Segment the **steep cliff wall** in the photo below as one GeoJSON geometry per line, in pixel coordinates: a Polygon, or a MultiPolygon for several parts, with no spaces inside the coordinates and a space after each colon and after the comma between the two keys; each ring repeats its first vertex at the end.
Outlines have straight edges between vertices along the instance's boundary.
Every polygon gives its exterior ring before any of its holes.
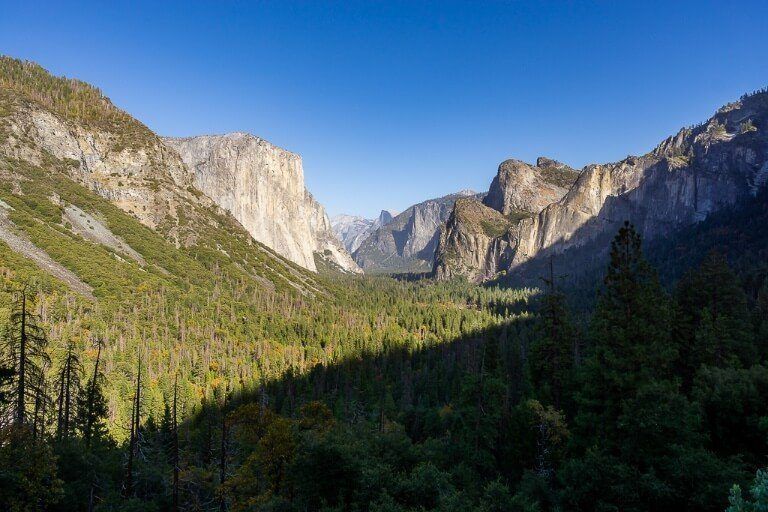
{"type": "Polygon", "coordinates": [[[53,161],[64,162],[62,169],[74,180],[102,196],[137,218],[148,227],[161,231],[179,244],[186,244],[188,235],[179,225],[180,210],[185,209],[187,215],[194,215],[194,207],[212,207],[211,201],[188,190],[193,182],[179,156],[143,125],[129,117],[117,130],[113,127],[92,126],[59,113],[10,89],[0,89],[0,101],[3,113],[1,126],[0,157],[43,166],[53,161]],[[125,141],[126,132],[130,132],[130,144],[125,141]]]}
{"type": "Polygon", "coordinates": [[[435,256],[435,278],[442,279],[463,276],[472,281],[482,281],[493,277],[498,269],[510,263],[514,241],[509,230],[513,224],[508,218],[474,198],[462,198],[457,200],[445,227],[441,230],[439,243],[435,256]]]}
{"type": "Polygon", "coordinates": [[[538,159],[536,167],[511,159],[502,164],[484,203],[505,215],[513,224],[500,240],[511,245],[504,250],[510,255],[494,270],[466,248],[462,250],[461,239],[475,248],[478,241],[455,235],[467,230],[447,225],[445,249],[465,258],[446,258],[438,252],[435,269],[438,278],[461,274],[471,277],[492,275],[494,271],[507,271],[510,279],[531,284],[542,273],[548,257],[553,255],[560,271],[574,278],[604,264],[610,240],[624,221],[632,222],[646,241],[673,235],[682,228],[701,221],[714,212],[731,207],[756,195],[768,180],[768,93],[762,92],[725,106],[706,122],[693,128],[687,128],[667,139],[646,155],[629,157],[617,163],[587,165],[569,190],[567,184],[574,172],[562,164],[546,159],[538,159]]]}
{"type": "Polygon", "coordinates": [[[535,166],[514,159],[506,160],[500,165],[487,194],[483,201],[485,205],[507,215],[518,213],[537,213],[550,204],[562,198],[574,182],[578,176],[578,172],[565,165],[558,162],[544,157],[539,157],[535,166]]]}
{"type": "Polygon", "coordinates": [[[333,231],[345,247],[349,253],[354,253],[360,246],[375,230],[388,224],[393,220],[395,214],[387,210],[382,210],[377,219],[368,219],[358,216],[342,214],[333,217],[331,220],[333,231]]]}
{"type": "Polygon", "coordinates": [[[301,158],[295,154],[277,147],[258,137],[245,133],[233,133],[225,135],[182,138],[164,138],[165,143],[177,152],[193,174],[193,184],[223,209],[230,212],[248,231],[257,240],[294,262],[310,270],[316,270],[315,255],[319,254],[347,271],[358,272],[357,266],[332,232],[330,222],[323,207],[306,191],[301,158]]]}
{"type": "MultiPolygon", "coordinates": [[[[96,263],[122,269],[114,275],[123,285],[130,279],[143,276],[177,279],[179,284],[201,276],[184,275],[181,265],[199,271],[206,265],[219,269],[230,264],[229,273],[266,289],[294,289],[308,295],[322,293],[311,272],[305,271],[254,240],[239,222],[194,187],[195,179],[178,154],[143,124],[113,105],[97,88],[77,80],[52,76],[37,64],[0,56],[0,192],[3,196],[4,211],[3,228],[10,248],[34,262],[38,266],[88,298],[113,291],[120,285],[107,285],[103,277],[108,268],[92,268],[96,263]]],[[[315,222],[329,224],[316,211],[315,222]]]]}
{"type": "Polygon", "coordinates": [[[559,201],[549,206],[533,218],[522,222],[519,231],[519,244],[510,268],[520,273],[542,256],[568,253],[567,258],[559,258],[561,266],[572,272],[577,272],[600,260],[607,249],[608,240],[625,220],[632,222],[646,240],[671,235],[679,228],[701,221],[713,212],[733,205],[754,194],[764,185],[768,164],[768,93],[759,93],[723,107],[705,123],[694,128],[687,128],[664,141],[651,152],[641,157],[629,157],[617,163],[587,166],[571,190],[559,201]]]}
{"type": "Polygon", "coordinates": [[[517,243],[517,229],[512,229],[520,222],[531,217],[553,202],[563,197],[578,176],[578,172],[563,164],[541,156],[535,166],[518,160],[506,160],[500,166],[482,203],[461,200],[456,202],[451,216],[441,230],[440,243],[436,252],[433,272],[439,280],[461,275],[471,280],[478,281],[489,279],[509,266],[517,243]]]}

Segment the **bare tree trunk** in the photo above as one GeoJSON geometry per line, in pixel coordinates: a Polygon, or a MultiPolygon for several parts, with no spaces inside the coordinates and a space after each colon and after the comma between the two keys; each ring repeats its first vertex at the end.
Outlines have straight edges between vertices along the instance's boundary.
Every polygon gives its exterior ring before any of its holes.
{"type": "Polygon", "coordinates": [[[95,360],[94,370],[88,392],[86,422],[85,443],[87,448],[90,448],[90,445],[93,434],[92,430],[93,428],[93,416],[95,393],[97,383],[99,363],[100,363],[100,355],[102,346],[102,342],[99,338],[96,343],[98,344],[96,361],[95,360]]]}
{"type": "Polygon", "coordinates": [[[175,377],[173,403],[173,416],[172,420],[173,434],[173,452],[172,457],[173,461],[173,487],[172,512],[178,512],[179,482],[179,448],[177,414],[178,375],[178,372],[175,377]]]}
{"type": "Polygon", "coordinates": [[[126,496],[131,496],[133,493],[133,467],[134,457],[138,440],[140,420],[140,400],[141,366],[141,359],[139,356],[138,367],[137,381],[131,423],[131,430],[129,448],[126,481],[126,496]]]}
{"type": "Polygon", "coordinates": [[[70,345],[68,352],[67,360],[65,370],[66,368],[66,379],[64,403],[63,426],[63,438],[68,440],[70,429],[71,390],[72,368],[72,349],[70,345]]]}
{"type": "Polygon", "coordinates": [[[20,333],[18,384],[18,391],[16,417],[16,423],[19,427],[25,423],[25,397],[26,391],[25,387],[26,381],[26,351],[27,347],[26,326],[26,290],[22,290],[21,320],[20,333]]]}
{"type": "Polygon", "coordinates": [[[94,508],[94,485],[92,482],[89,495],[88,510],[88,512],[93,512],[94,508]]]}
{"type": "Polygon", "coordinates": [[[220,511],[225,512],[227,508],[226,501],[223,489],[223,486],[226,480],[227,456],[227,437],[228,435],[226,417],[226,393],[225,391],[224,406],[222,407],[221,426],[220,460],[219,474],[220,472],[220,486],[221,490],[220,501],[220,511]]]}

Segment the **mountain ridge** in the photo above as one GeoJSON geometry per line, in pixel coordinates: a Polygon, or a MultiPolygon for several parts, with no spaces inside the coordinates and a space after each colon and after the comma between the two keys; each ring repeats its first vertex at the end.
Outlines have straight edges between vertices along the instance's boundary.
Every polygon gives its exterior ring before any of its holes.
{"type": "Polygon", "coordinates": [[[372,232],[370,236],[363,241],[352,257],[365,272],[391,273],[412,272],[423,272],[431,270],[435,251],[439,237],[440,226],[446,221],[456,200],[461,197],[477,196],[482,195],[470,190],[464,190],[459,192],[423,201],[409,207],[395,217],[387,225],[372,232]]]}
{"type": "Polygon", "coordinates": [[[353,254],[362,243],[373,231],[390,223],[398,213],[388,210],[382,210],[376,219],[368,219],[360,216],[345,214],[334,215],[331,219],[333,232],[342,243],[350,254],[353,254]]]}
{"type": "MultiPolygon", "coordinates": [[[[644,239],[649,240],[669,235],[682,227],[700,222],[713,212],[732,206],[744,198],[751,196],[768,181],[768,137],[765,132],[768,121],[768,92],[762,90],[719,108],[708,120],[696,126],[682,129],[662,141],[648,153],[607,164],[590,164],[583,168],[572,186],[560,199],[549,204],[534,215],[520,220],[510,231],[512,246],[508,262],[497,268],[479,269],[479,273],[486,279],[499,273],[506,273],[505,281],[531,283],[543,272],[547,257],[556,256],[564,270],[573,277],[601,264],[605,260],[609,238],[627,220],[634,224],[644,239]]],[[[501,179],[501,171],[493,181],[502,185],[504,197],[521,193],[517,182],[501,179]]],[[[439,268],[446,259],[438,254],[433,272],[439,277],[452,275],[439,268]]],[[[493,204],[498,211],[504,211],[504,203],[496,200],[493,204]]],[[[526,194],[538,191],[527,189],[526,194]]]]}

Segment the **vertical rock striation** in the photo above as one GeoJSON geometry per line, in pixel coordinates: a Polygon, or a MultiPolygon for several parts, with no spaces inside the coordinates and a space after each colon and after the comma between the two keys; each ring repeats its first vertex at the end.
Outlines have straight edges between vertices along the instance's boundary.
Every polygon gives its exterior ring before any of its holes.
{"type": "Polygon", "coordinates": [[[704,220],[711,213],[734,206],[755,195],[768,181],[768,92],[762,91],[725,106],[706,122],[695,127],[682,129],[643,156],[630,156],[616,163],[587,165],[570,188],[569,183],[576,174],[565,165],[540,157],[535,167],[515,160],[502,163],[485,200],[485,205],[506,216],[513,224],[498,240],[506,245],[501,258],[483,259],[476,257],[494,243],[481,237],[470,240],[468,233],[478,230],[458,211],[446,227],[435,262],[436,277],[448,277],[459,274],[478,279],[486,279],[496,271],[506,271],[515,282],[532,283],[543,271],[549,256],[556,257],[558,268],[574,279],[604,264],[611,238],[625,221],[631,221],[646,241],[672,236],[682,228],[704,220]],[[495,270],[486,265],[500,264],[495,270]]]}
{"type": "Polygon", "coordinates": [[[302,161],[300,156],[275,146],[261,138],[245,133],[238,132],[225,135],[182,138],[164,138],[165,143],[178,153],[191,172],[194,186],[235,217],[255,239],[292,261],[310,270],[316,270],[316,255],[347,271],[359,273],[359,268],[333,234],[330,221],[324,209],[305,188],[302,161]]]}
{"type": "Polygon", "coordinates": [[[514,241],[510,229],[513,224],[508,218],[474,198],[462,198],[457,200],[449,218],[441,232],[438,248],[435,255],[434,273],[437,279],[446,279],[462,276],[472,281],[482,281],[493,277],[498,269],[508,264],[511,258],[514,241]]]}
{"type": "Polygon", "coordinates": [[[725,106],[706,122],[696,127],[683,129],[665,140],[649,153],[639,157],[631,156],[617,163],[587,166],[566,196],[546,208],[536,216],[521,223],[519,243],[510,268],[519,274],[527,274],[547,255],[567,255],[558,259],[563,270],[575,275],[603,262],[610,239],[625,220],[632,222],[646,241],[673,235],[676,230],[703,220],[711,213],[734,205],[755,193],[764,184],[763,173],[768,163],[768,93],[761,92],[725,106]]]}
{"type": "Polygon", "coordinates": [[[519,160],[510,159],[503,162],[499,167],[483,203],[487,206],[500,212],[504,215],[537,213],[547,206],[563,197],[578,176],[578,172],[565,165],[558,162],[544,157],[539,157],[535,166],[531,165],[519,160]]]}
{"type": "Polygon", "coordinates": [[[438,280],[462,276],[474,281],[483,281],[491,278],[510,265],[517,242],[517,225],[522,221],[531,217],[553,202],[563,197],[578,176],[578,172],[563,164],[541,156],[534,166],[518,160],[506,160],[500,166],[482,203],[475,200],[460,200],[456,202],[450,217],[442,229],[435,257],[433,271],[438,280]]]}

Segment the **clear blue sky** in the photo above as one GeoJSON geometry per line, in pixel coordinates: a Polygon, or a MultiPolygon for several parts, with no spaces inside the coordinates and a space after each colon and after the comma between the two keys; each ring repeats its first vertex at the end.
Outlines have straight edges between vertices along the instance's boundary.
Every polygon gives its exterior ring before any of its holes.
{"type": "Polygon", "coordinates": [[[582,2],[287,2],[59,2],[53,3],[0,0],[0,53],[33,60],[57,74],[77,77],[100,86],[112,100],[160,134],[178,136],[244,130],[303,155],[307,185],[332,214],[343,212],[375,216],[380,208],[402,209],[415,202],[465,188],[486,189],[500,161],[513,156],[530,161],[543,154],[579,167],[591,162],[611,161],[645,152],[680,127],[706,119],[719,105],[738,98],[742,93],[768,85],[768,1],[582,2]]]}

